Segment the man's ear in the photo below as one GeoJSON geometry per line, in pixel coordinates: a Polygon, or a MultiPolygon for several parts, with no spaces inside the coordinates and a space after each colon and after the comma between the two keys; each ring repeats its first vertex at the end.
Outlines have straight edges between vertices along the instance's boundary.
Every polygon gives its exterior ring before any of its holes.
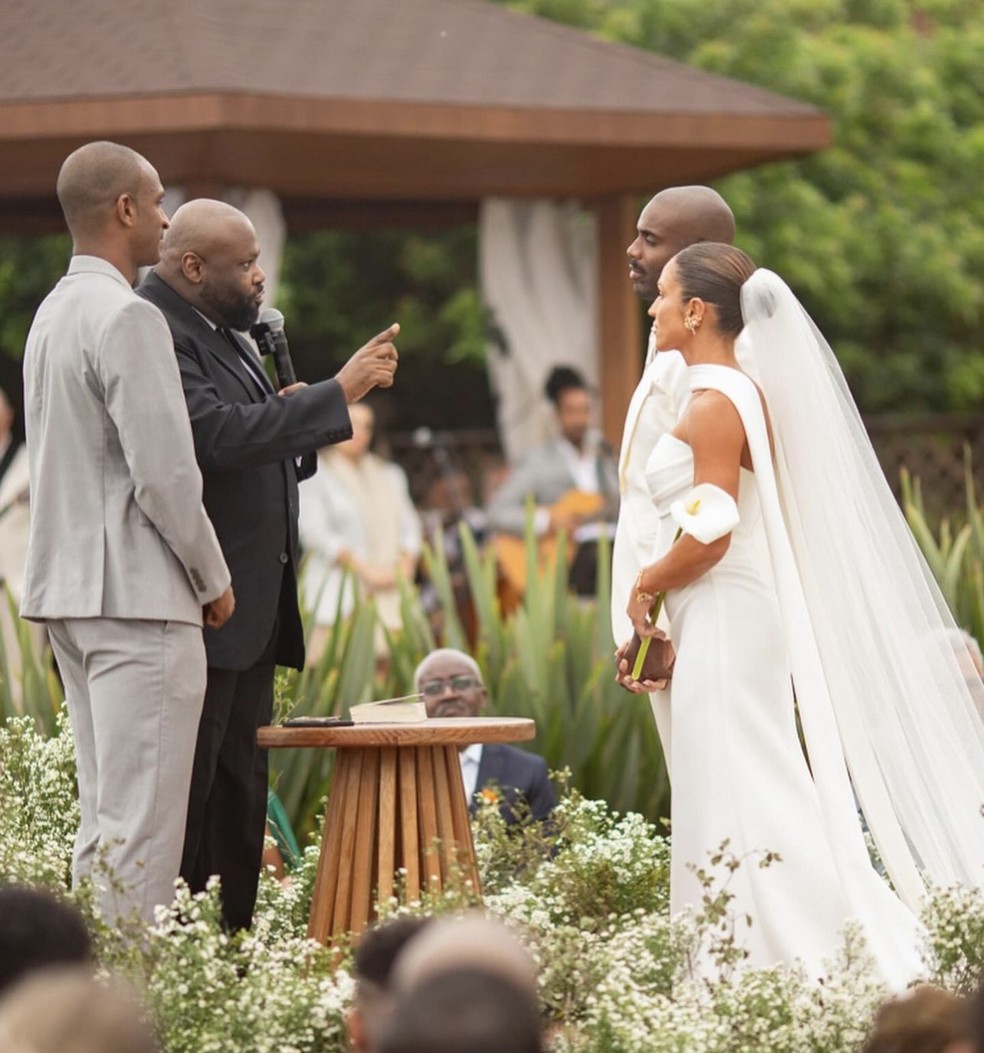
{"type": "Polygon", "coordinates": [[[122,225],[126,227],[132,227],[136,221],[136,214],[137,210],[135,201],[129,193],[123,193],[117,198],[115,210],[117,218],[122,225]]]}
{"type": "Polygon", "coordinates": [[[182,274],[186,280],[193,284],[200,284],[203,280],[203,259],[196,253],[190,250],[182,255],[180,262],[182,274]]]}
{"type": "Polygon", "coordinates": [[[480,712],[484,710],[488,701],[488,690],[484,685],[481,689],[481,693],[480,702],[478,708],[480,712]]]}

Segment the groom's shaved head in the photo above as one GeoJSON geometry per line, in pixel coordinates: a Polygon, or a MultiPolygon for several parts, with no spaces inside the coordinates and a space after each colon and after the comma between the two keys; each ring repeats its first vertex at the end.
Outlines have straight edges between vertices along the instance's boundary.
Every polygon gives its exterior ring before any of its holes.
{"type": "Polygon", "coordinates": [[[708,241],[730,243],[735,236],[735,220],[731,209],[717,191],[705,186],[685,186],[668,188],[655,195],[643,211],[644,216],[648,210],[654,210],[680,239],[687,239],[687,244],[681,244],[677,251],[699,241],[708,241]]]}
{"type": "Polygon", "coordinates": [[[734,214],[719,193],[706,186],[684,186],[665,189],[654,196],[643,209],[637,224],[637,236],[627,249],[630,265],[630,275],[635,292],[647,300],[655,299],[657,282],[664,265],[678,252],[700,241],[732,243],[735,233],[734,214]]]}

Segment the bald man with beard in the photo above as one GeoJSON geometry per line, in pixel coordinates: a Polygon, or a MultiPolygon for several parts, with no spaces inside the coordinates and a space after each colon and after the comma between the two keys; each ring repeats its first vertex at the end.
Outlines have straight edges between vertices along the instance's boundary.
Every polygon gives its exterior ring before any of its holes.
{"type": "MultiPolygon", "coordinates": [[[[633,627],[626,614],[630,592],[641,568],[650,562],[658,521],[644,473],[648,458],[658,439],[674,427],[690,395],[687,368],[678,351],[656,352],[651,333],[642,377],[630,401],[623,432],[618,465],[620,504],[612,560],[611,620],[614,640],[619,647],[630,639],[633,627]]],[[[716,191],[704,186],[669,187],[654,196],[640,212],[636,237],[628,247],[629,277],[636,293],[649,305],[656,298],[658,278],[667,262],[682,249],[701,241],[732,243],[736,226],[730,207],[716,191]]],[[[660,689],[665,683],[636,684],[622,673],[620,681],[650,691],[653,711],[667,757],[670,729],[669,693],[660,689]]]]}
{"type": "Polygon", "coordinates": [[[83,146],[65,159],[56,189],[74,245],[68,271],[40,306],[29,331],[24,358],[25,410],[32,510],[21,616],[46,623],[65,689],[77,757],[81,821],[73,857],[73,884],[91,875],[99,888],[98,902],[108,922],[133,910],[152,921],[156,905],[171,903],[181,855],[193,754],[206,677],[201,621],[218,628],[231,615],[234,603],[226,563],[202,504],[202,483],[167,326],[159,311],[133,293],[138,267],[155,263],[168,221],[162,210],[163,188],[154,167],[132,149],[101,141],[83,146]]]}
{"type": "Polygon", "coordinates": [[[275,666],[303,667],[305,651],[296,590],[298,483],[316,472],[316,450],[352,437],[348,406],[376,386],[391,386],[397,363],[394,324],[356,352],[333,379],[276,392],[252,346],[238,334],[256,322],[263,297],[264,276],[255,230],[245,214],[223,202],[200,198],[177,209],[164,240],[160,261],[138,292],[162,311],[172,334],[199,464],[204,478],[204,500],[230,567],[237,600],[236,613],[222,629],[204,631],[209,673],[196,750],[181,872],[193,891],[201,891],[213,873],[221,877],[224,922],[232,931],[249,927],[254,907],[264,838],[267,791],[267,755],[255,745],[257,728],[271,721],[275,666]]]}

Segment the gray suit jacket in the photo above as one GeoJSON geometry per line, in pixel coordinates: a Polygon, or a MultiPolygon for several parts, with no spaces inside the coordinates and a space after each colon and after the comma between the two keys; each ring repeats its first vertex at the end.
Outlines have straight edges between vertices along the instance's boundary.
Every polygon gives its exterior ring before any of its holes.
{"type": "MultiPolygon", "coordinates": [[[[494,496],[487,509],[489,528],[495,532],[523,536],[525,528],[526,504],[527,495],[531,495],[535,506],[551,506],[569,491],[576,488],[576,483],[557,441],[553,440],[533,449],[516,468],[494,496]]],[[[598,491],[606,500],[605,518],[613,523],[617,517],[618,501],[618,477],[613,458],[600,449],[597,458],[598,491]]]]}
{"type": "Polygon", "coordinates": [[[159,310],[137,296],[121,273],[105,260],[89,256],[73,257],[68,272],[41,304],[28,335],[24,359],[25,417],[31,483],[31,529],[21,614],[33,619],[102,617],[202,622],[202,605],[223,594],[231,579],[214,531],[202,505],[202,483],[194,452],[191,429],[169,331],[159,310]]]}

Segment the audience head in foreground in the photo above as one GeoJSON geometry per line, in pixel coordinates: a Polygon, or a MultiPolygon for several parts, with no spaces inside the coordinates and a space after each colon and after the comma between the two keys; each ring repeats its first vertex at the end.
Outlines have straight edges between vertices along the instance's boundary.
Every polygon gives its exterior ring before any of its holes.
{"type": "Polygon", "coordinates": [[[16,986],[0,1002],[0,1049],[7,1053],[161,1053],[161,1048],[154,1029],[141,1005],[131,991],[120,984],[96,981],[87,967],[53,967],[39,971],[16,986]]]}
{"type": "Polygon", "coordinates": [[[431,924],[432,918],[406,916],[383,922],[365,931],[355,951],[353,965],[356,984],[355,996],[346,1023],[351,1047],[355,1053],[371,1053],[379,1048],[380,1035],[394,1005],[393,969],[397,959],[406,946],[431,924]]]}
{"type": "Polygon", "coordinates": [[[862,1053],[975,1053],[969,1041],[970,1007],[968,1000],[931,985],[919,985],[898,998],[889,999],[879,1007],[862,1053]]]}
{"type": "Polygon", "coordinates": [[[402,951],[394,966],[393,986],[401,995],[418,986],[432,976],[460,969],[475,969],[499,975],[534,998],[537,990],[537,972],[534,960],[522,943],[506,925],[475,912],[455,917],[448,916],[436,919],[402,951]]]}
{"type": "Polygon", "coordinates": [[[52,965],[87,964],[93,959],[91,939],[83,919],[76,909],[46,891],[23,886],[0,886],[0,996],[29,973],[52,965]]]}
{"type": "Polygon", "coordinates": [[[502,975],[482,968],[467,967],[432,973],[418,985],[402,995],[384,1032],[378,1053],[541,1053],[543,1046],[542,1031],[536,1003],[531,994],[502,975]]]}

